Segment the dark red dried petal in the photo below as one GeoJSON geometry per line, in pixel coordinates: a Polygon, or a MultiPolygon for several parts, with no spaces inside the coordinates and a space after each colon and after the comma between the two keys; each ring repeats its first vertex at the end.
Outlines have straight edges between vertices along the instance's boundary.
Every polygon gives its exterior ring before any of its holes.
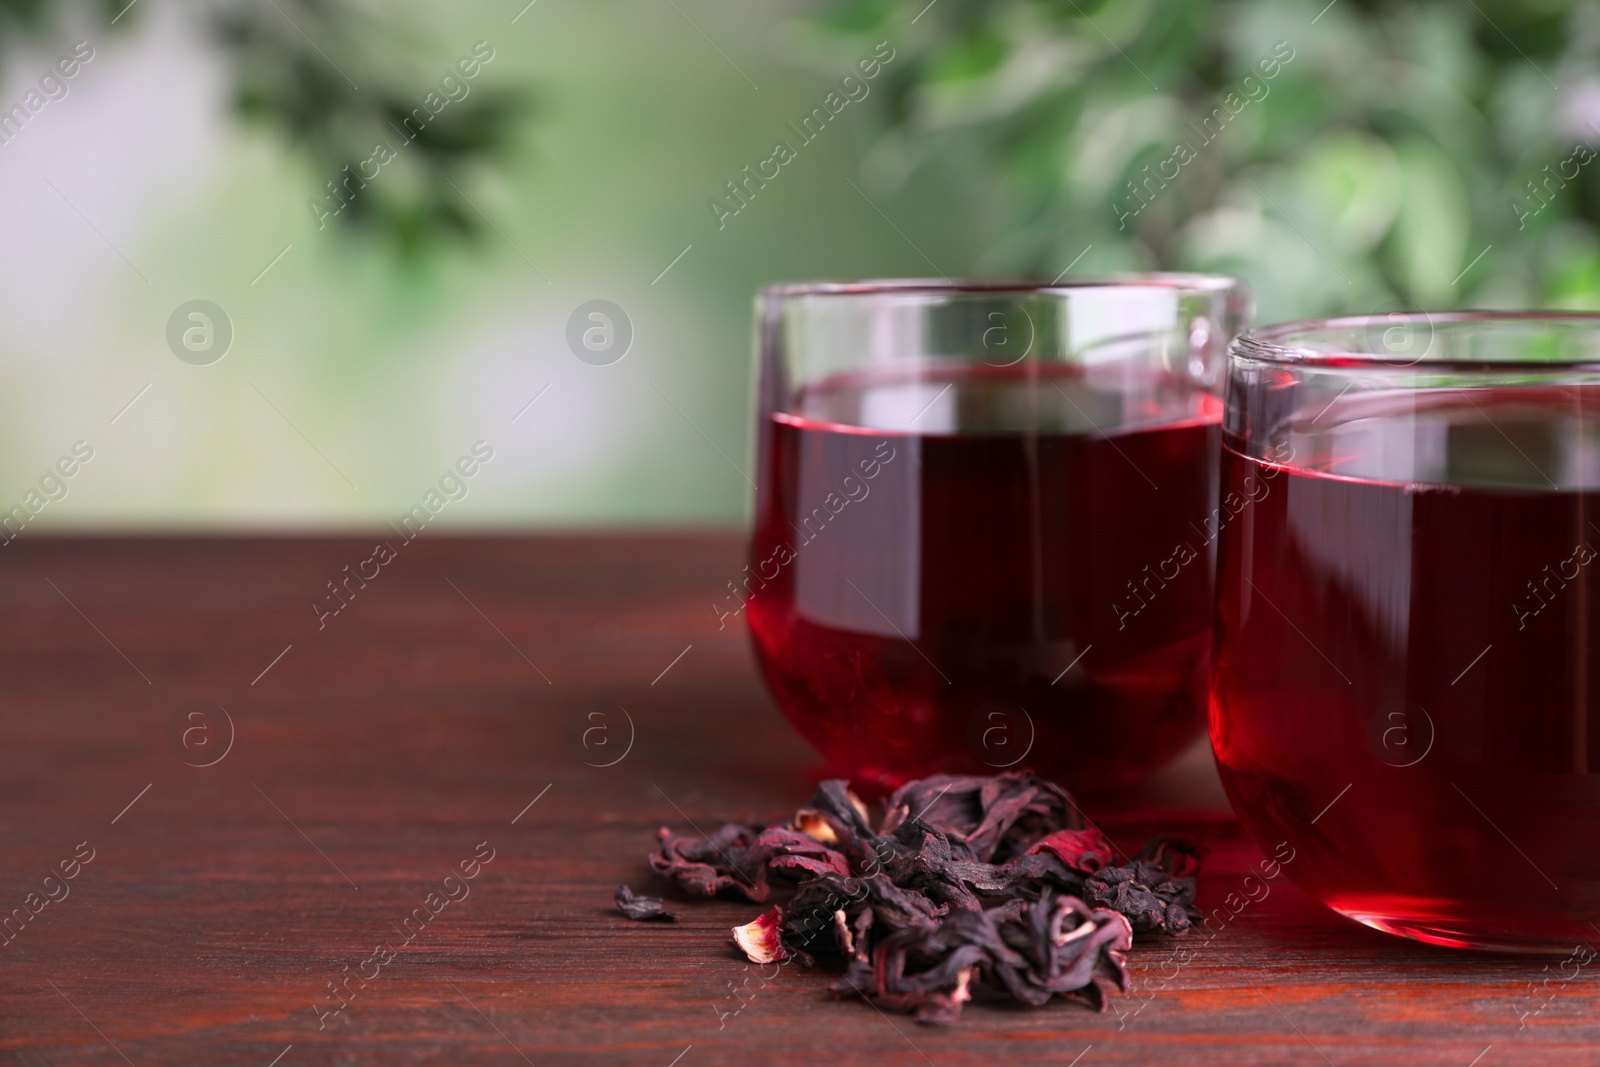
{"type": "Polygon", "coordinates": [[[804,833],[783,827],[773,827],[766,830],[757,838],[756,845],[769,853],[768,865],[770,869],[806,872],[812,874],[833,873],[848,877],[851,872],[849,864],[843,855],[804,833]]]}
{"type": "Polygon", "coordinates": [[[849,789],[846,781],[834,779],[821,782],[810,802],[796,813],[793,828],[842,854],[857,873],[870,873],[874,842],[877,836],[872,830],[865,806],[849,789]]]}
{"type": "Polygon", "coordinates": [[[1110,862],[1113,854],[1111,846],[1096,828],[1057,831],[1035,842],[1027,851],[1027,856],[1047,850],[1069,868],[1086,874],[1093,873],[1110,862]]]}
{"type": "Polygon", "coordinates": [[[1200,854],[1198,847],[1182,839],[1161,837],[1151,841],[1137,858],[1122,866],[1104,868],[1088,878],[1083,895],[1090,901],[1115,910],[1127,918],[1136,932],[1158,932],[1181,936],[1189,930],[1199,912],[1192,907],[1197,887],[1193,873],[1199,870],[1200,854]]]}
{"type": "Polygon", "coordinates": [[[1150,840],[1141,852],[1140,858],[1158,866],[1174,877],[1187,877],[1197,875],[1202,866],[1203,852],[1198,845],[1186,839],[1173,836],[1159,836],[1150,840]]]}
{"type": "Polygon", "coordinates": [[[1074,829],[1083,825],[1069,795],[1058,786],[1024,771],[991,776],[937,775],[904,784],[891,798],[882,833],[889,834],[909,818],[917,818],[967,845],[974,860],[1003,862],[1021,854],[1038,839],[1061,829],[1074,829]]]}
{"type": "Polygon", "coordinates": [[[1015,901],[987,911],[955,911],[933,928],[903,928],[879,940],[868,961],[856,959],[833,989],[868,996],[886,1010],[913,1013],[923,1022],[948,1023],[956,1017],[974,978],[1033,1006],[1041,1006],[1057,995],[1077,996],[1098,1009],[1105,1005],[1105,984],[1126,988],[1125,955],[1133,934],[1125,918],[1111,911],[1090,908],[1074,896],[1046,897],[1036,902],[1015,901]]]}
{"type": "MultiPolygon", "coordinates": [[[[1113,867],[1111,846],[1095,829],[1085,829],[1072,799],[1060,788],[1022,771],[989,777],[943,775],[905,784],[892,798],[880,832],[873,831],[864,808],[842,781],[826,781],[789,825],[728,824],[709,838],[662,832],[651,866],[690,892],[706,896],[729,891],[760,902],[769,894],[768,875],[796,885],[791,902],[733,930],[735,941],[753,962],[812,961],[812,952],[842,960],[847,966],[834,991],[868,997],[885,1010],[913,1014],[921,1023],[953,1023],[976,983],[1036,1007],[1064,995],[1103,1010],[1109,990],[1127,988],[1126,957],[1135,929],[1180,932],[1190,923],[1199,850],[1178,838],[1156,838],[1137,858],[1113,867]]],[[[618,907],[643,901],[624,888],[618,892],[618,907]]]]}
{"type": "Polygon", "coordinates": [[[709,897],[732,891],[754,902],[764,902],[771,893],[766,881],[769,849],[757,843],[762,828],[756,824],[728,823],[709,838],[696,835],[675,835],[665,826],[658,831],[659,848],[649,859],[652,868],[690,894],[709,897]]]}

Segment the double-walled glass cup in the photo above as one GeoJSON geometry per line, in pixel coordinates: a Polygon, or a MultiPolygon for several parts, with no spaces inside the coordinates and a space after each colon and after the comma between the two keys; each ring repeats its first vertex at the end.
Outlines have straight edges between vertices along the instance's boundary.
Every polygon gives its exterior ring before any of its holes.
{"type": "Polygon", "coordinates": [[[1226,345],[1246,313],[1245,295],[1231,278],[1153,274],[1046,286],[908,281],[778,286],[759,298],[759,414],[756,513],[747,569],[727,605],[746,614],[765,681],[789,720],[841,773],[879,788],[932,772],[983,772],[1024,765],[1081,790],[1137,780],[1179,752],[1201,730],[1209,643],[1221,378],[1226,345]]]}
{"type": "Polygon", "coordinates": [[[1344,319],[1268,327],[1242,336],[1231,349],[1223,440],[1222,509],[1210,731],[1224,784],[1245,827],[1295,881],[1329,906],[1375,928],[1439,944],[1508,950],[1565,951],[1594,941],[1600,905],[1600,547],[1600,316],[1571,314],[1467,313],[1344,319]]]}

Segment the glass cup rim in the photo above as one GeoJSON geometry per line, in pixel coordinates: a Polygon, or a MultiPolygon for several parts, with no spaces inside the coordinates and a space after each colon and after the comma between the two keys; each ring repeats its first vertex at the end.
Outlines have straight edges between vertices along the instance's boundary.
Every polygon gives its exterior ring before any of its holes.
{"type": "Polygon", "coordinates": [[[851,280],[821,280],[775,283],[762,286],[758,293],[765,302],[778,302],[811,297],[911,296],[1063,293],[1104,288],[1136,288],[1175,289],[1186,292],[1221,293],[1244,289],[1246,283],[1240,278],[1217,274],[1178,272],[1151,272],[1147,273],[1114,273],[1048,281],[1028,278],[1009,279],[904,277],[851,280]]]}
{"type": "Polygon", "coordinates": [[[1600,312],[1549,310],[1465,310],[1445,312],[1400,311],[1288,321],[1252,327],[1234,338],[1229,349],[1229,359],[1296,367],[1348,371],[1380,368],[1389,371],[1413,371],[1425,374],[1441,370],[1538,373],[1577,370],[1600,371],[1600,359],[1463,359],[1432,356],[1432,330],[1441,325],[1469,325],[1477,323],[1568,325],[1588,327],[1600,337],[1600,312]],[[1303,338],[1322,332],[1341,330],[1366,330],[1391,324],[1396,315],[1426,326],[1430,332],[1429,350],[1414,359],[1399,359],[1392,353],[1337,351],[1311,347],[1303,338]]]}

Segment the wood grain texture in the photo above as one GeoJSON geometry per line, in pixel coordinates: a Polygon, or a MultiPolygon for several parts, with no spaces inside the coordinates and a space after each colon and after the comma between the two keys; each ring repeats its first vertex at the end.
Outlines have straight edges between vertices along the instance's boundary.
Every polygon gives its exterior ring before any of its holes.
{"type": "MultiPolygon", "coordinates": [[[[725,931],[758,910],[735,901],[681,906],[677,925],[627,923],[609,905],[615,885],[653,886],[644,858],[657,826],[785,817],[809,794],[819,768],[762,692],[741,627],[719,631],[709,605],[740,568],[737,542],[721,536],[444,539],[428,534],[409,545],[319,631],[310,603],[372,551],[372,539],[20,539],[1,551],[0,916],[20,907],[83,841],[95,857],[0,950],[0,1062],[36,1064],[346,1064],[925,1064],[1436,1064],[1450,1067],[1600,1063],[1600,974],[1588,968],[1521,1024],[1545,963],[1431,949],[1371,932],[1316,906],[1283,877],[1215,934],[1136,948],[1131,964],[1141,995],[1100,1016],[1065,1001],[1041,1010],[974,1004],[955,1029],[936,1031],[827,994],[828,976],[791,967],[751,993],[725,931]],[[495,858],[407,944],[398,928],[483,841],[495,858]],[[331,982],[361,968],[378,943],[405,947],[321,1030],[331,982]],[[211,767],[226,733],[219,706],[234,725],[233,747],[211,767]]],[[[1230,820],[1203,751],[1135,797],[1089,811],[1124,846],[1157,828],[1188,830],[1212,848],[1200,903],[1214,909],[1262,857],[1230,820]]]]}

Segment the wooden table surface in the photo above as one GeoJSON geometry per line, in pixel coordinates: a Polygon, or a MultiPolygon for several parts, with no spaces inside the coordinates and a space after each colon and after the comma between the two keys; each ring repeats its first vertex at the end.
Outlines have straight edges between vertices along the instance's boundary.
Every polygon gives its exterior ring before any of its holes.
{"type": "MultiPolygon", "coordinates": [[[[970,1005],[956,1028],[937,1031],[828,994],[829,976],[791,966],[753,995],[725,931],[758,909],[732,901],[682,907],[677,925],[628,923],[609,904],[616,884],[653,885],[644,860],[657,826],[785,817],[808,796],[820,768],[764,695],[741,627],[718,631],[710,604],[740,567],[737,541],[713,536],[454,539],[426,534],[402,548],[338,613],[319,620],[310,605],[373,553],[373,539],[47,539],[26,535],[1,550],[0,916],[22,908],[0,943],[0,1062],[36,1064],[635,1064],[662,1067],[722,1064],[1335,1064],[1600,1064],[1600,970],[1531,996],[1547,965],[1429,948],[1371,932],[1318,907],[1284,878],[1207,940],[1144,944],[1130,958],[1137,991],[1100,1016],[1065,1000],[1036,1011],[970,1005]],[[354,971],[376,976],[341,1011],[329,985],[354,971]],[[477,877],[445,881],[464,861],[477,877]],[[432,921],[401,926],[420,907],[432,921]]],[[[1118,810],[1088,808],[1120,844],[1157,827],[1193,832],[1211,848],[1199,902],[1215,908],[1261,857],[1232,822],[1203,748],[1118,810]]]]}

